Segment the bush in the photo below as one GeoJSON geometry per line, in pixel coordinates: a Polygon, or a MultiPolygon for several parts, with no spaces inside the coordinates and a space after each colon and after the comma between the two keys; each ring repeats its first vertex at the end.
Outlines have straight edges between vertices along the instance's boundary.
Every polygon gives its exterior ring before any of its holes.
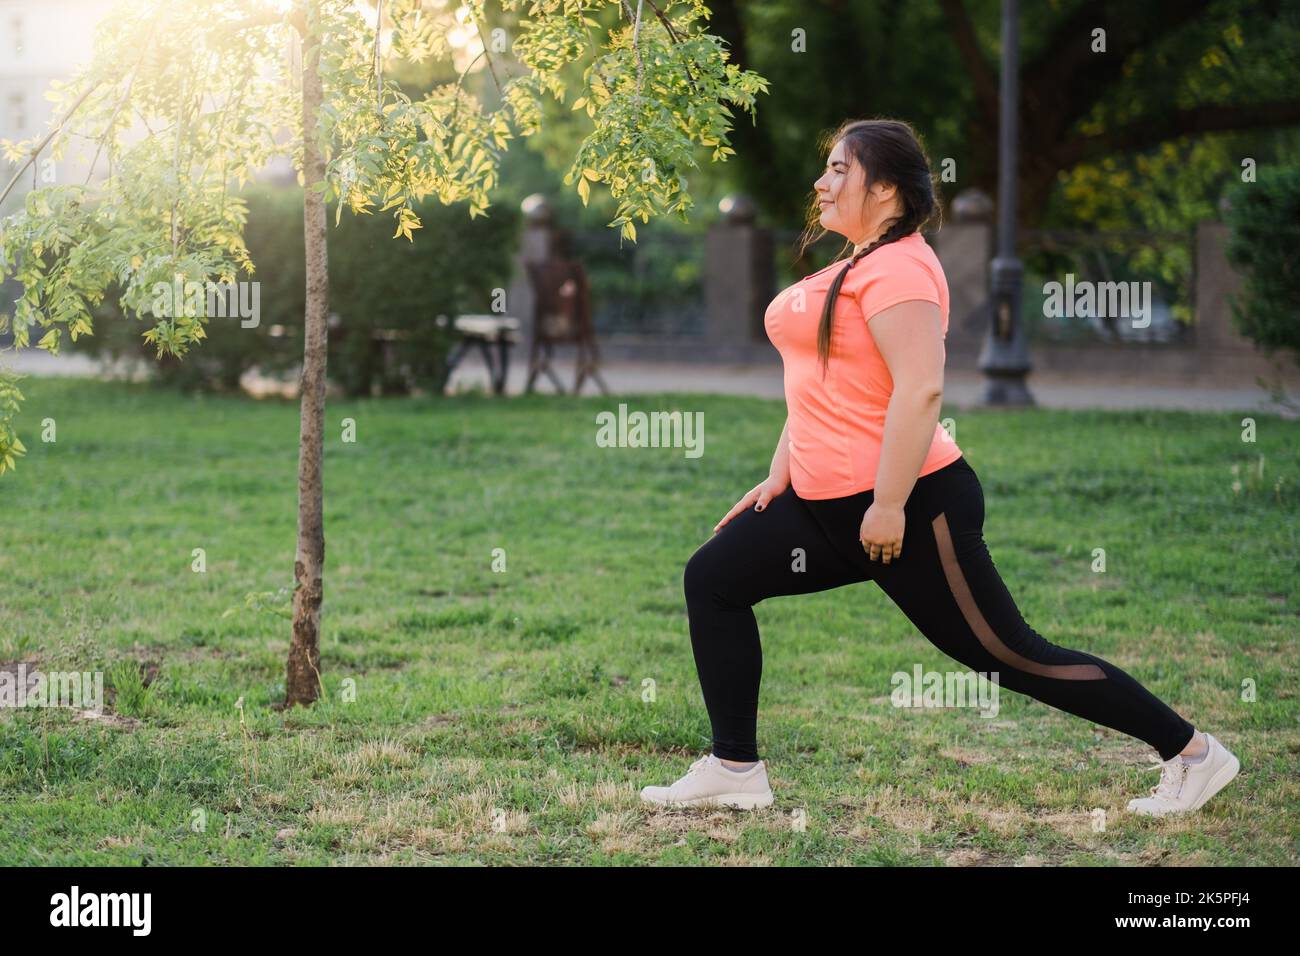
{"type": "MultiPolygon", "coordinates": [[[[391,214],[355,215],[346,209],[337,228],[330,208],[329,242],[330,308],[337,321],[330,324],[329,377],[351,395],[403,392],[415,385],[440,395],[446,377],[445,358],[451,343],[449,330],[437,322],[438,315],[491,312],[494,289],[508,285],[519,226],[517,209],[494,205],[487,216],[470,219],[466,202],[450,206],[432,200],[416,207],[423,224],[413,241],[394,237],[391,214]],[[380,329],[397,333],[381,350],[373,341],[380,329]]],[[[283,373],[301,362],[305,291],[301,189],[261,186],[245,191],[249,213],[244,235],[256,272],[238,279],[259,282],[258,325],[245,329],[238,317],[211,317],[205,324],[206,339],[181,359],[157,359],[155,349],[141,338],[146,324],[124,318],[116,304],[119,293],[112,289],[95,315],[95,335],[80,339],[73,348],[100,356],[143,360],[158,370],[160,382],[188,389],[235,390],[242,374],[255,366],[267,373],[283,373]]]]}
{"type": "Polygon", "coordinates": [[[1230,208],[1225,218],[1232,231],[1225,251],[1229,261],[1244,274],[1243,289],[1230,306],[1239,331],[1268,351],[1281,348],[1290,349],[1300,358],[1300,228],[1300,165],[1262,171],[1257,182],[1240,184],[1229,194],[1230,208]]]}

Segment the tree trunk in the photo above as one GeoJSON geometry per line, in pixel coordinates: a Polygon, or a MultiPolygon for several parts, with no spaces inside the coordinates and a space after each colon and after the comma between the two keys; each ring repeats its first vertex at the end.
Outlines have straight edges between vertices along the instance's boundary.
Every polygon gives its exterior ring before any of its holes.
{"type": "Polygon", "coordinates": [[[307,0],[303,40],[302,95],[303,116],[304,228],[306,279],[305,337],[300,393],[300,451],[298,475],[299,506],[294,579],[292,638],[287,662],[285,708],[313,703],[320,694],[319,628],[325,546],[323,523],[323,440],[326,375],[328,294],[327,247],[327,222],[323,194],[311,188],[325,179],[325,162],[315,138],[322,96],[319,72],[320,22],[315,0],[307,0]]]}

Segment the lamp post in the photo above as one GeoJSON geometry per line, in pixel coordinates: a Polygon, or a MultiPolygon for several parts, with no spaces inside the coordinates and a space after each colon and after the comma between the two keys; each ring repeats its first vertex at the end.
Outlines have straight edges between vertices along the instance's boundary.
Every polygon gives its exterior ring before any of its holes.
{"type": "Polygon", "coordinates": [[[1031,368],[1021,315],[1023,264],[1016,254],[1018,118],[1018,0],[1002,0],[1000,101],[999,116],[999,168],[997,242],[996,254],[990,265],[990,283],[992,300],[991,321],[979,359],[979,366],[986,378],[982,401],[984,405],[1023,406],[1036,404],[1024,379],[1031,368]]]}

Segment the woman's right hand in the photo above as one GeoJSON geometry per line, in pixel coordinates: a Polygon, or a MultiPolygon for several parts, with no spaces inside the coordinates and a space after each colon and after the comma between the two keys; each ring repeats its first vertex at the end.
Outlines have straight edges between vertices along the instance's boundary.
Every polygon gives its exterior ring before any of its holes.
{"type": "Polygon", "coordinates": [[[757,485],[738,501],[713,530],[715,534],[737,514],[753,505],[756,511],[764,511],[771,499],[783,493],[789,486],[789,479],[770,475],[765,480],[757,485]]]}

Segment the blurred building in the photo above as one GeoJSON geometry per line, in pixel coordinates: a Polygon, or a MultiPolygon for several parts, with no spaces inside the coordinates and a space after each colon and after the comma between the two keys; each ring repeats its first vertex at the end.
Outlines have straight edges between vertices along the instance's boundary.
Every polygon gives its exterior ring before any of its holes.
{"type": "MultiPolygon", "coordinates": [[[[111,10],[114,0],[0,0],[0,139],[25,140],[45,133],[53,117],[54,105],[45,97],[52,81],[70,79],[77,65],[87,60],[91,54],[95,25],[111,10]]],[[[59,182],[86,179],[90,157],[75,157],[71,150],[63,168],[45,169],[44,175],[54,175],[59,182]]],[[[1,211],[9,211],[33,183],[25,174],[1,211]]],[[[16,166],[0,159],[1,188],[7,184],[16,166]]]]}

